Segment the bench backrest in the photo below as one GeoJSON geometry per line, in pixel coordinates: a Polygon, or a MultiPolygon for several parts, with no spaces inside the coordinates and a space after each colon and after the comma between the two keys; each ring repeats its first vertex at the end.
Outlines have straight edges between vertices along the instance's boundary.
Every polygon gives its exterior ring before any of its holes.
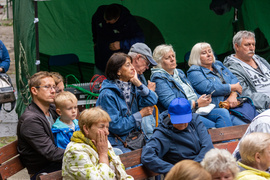
{"type": "MultiPolygon", "coordinates": [[[[237,139],[240,139],[244,134],[248,126],[249,125],[239,125],[241,126],[224,127],[226,128],[209,129],[208,131],[211,136],[211,138],[215,148],[223,149],[227,149],[228,151],[232,153],[236,147],[238,143],[237,139]],[[221,143],[221,142],[230,140],[234,140],[232,139],[236,139],[236,141],[229,142],[225,143],[221,143]]],[[[120,158],[122,162],[125,166],[126,168],[141,164],[141,157],[142,149],[138,149],[130,152],[128,153],[122,154],[121,153],[120,158]]],[[[139,180],[145,179],[159,174],[152,172],[149,170],[144,166],[139,166],[137,167],[126,170],[127,174],[128,174],[134,177],[134,179],[139,180]]],[[[61,180],[62,178],[62,174],[61,170],[55,172],[44,175],[39,176],[39,180],[61,180]]],[[[1,163],[1,158],[0,161],[1,163]]]]}
{"type": "Polygon", "coordinates": [[[3,180],[4,180],[20,171],[26,167],[21,163],[17,149],[17,145],[18,141],[16,140],[9,144],[0,148],[0,179],[3,180]]]}
{"type": "Polygon", "coordinates": [[[208,129],[208,132],[211,136],[212,142],[215,143],[226,141],[230,140],[239,139],[243,136],[246,131],[247,127],[248,129],[249,124],[244,124],[246,125],[241,125],[228,127],[212,129],[208,129]]]}
{"type": "MultiPolygon", "coordinates": [[[[122,154],[119,156],[122,162],[126,168],[141,164],[141,157],[142,149],[138,149],[127,153],[122,154]]],[[[152,177],[159,174],[149,171],[151,170],[145,169],[147,168],[143,166],[139,166],[137,167],[126,170],[127,174],[128,174],[135,178],[134,179],[138,180],[142,180],[148,178],[148,177],[152,177]]],[[[42,175],[38,178],[41,180],[61,180],[62,178],[61,170],[59,171],[58,171],[44,175],[42,175]]]]}

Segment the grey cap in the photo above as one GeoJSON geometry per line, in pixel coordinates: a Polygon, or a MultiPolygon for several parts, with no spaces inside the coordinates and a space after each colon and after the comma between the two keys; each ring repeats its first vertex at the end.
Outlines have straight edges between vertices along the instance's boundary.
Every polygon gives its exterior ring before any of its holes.
{"type": "Polygon", "coordinates": [[[130,52],[134,52],[140,54],[141,54],[147,57],[147,58],[152,65],[155,66],[157,65],[156,61],[154,60],[152,56],[152,52],[151,50],[146,44],[142,43],[136,43],[132,45],[130,49],[130,52]]]}

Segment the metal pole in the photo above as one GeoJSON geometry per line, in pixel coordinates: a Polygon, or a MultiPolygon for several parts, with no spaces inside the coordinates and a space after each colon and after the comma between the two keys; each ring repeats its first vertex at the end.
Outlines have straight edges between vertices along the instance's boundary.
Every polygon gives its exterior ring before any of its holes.
{"type": "Polygon", "coordinates": [[[37,72],[41,71],[40,70],[40,61],[39,57],[40,59],[39,54],[39,40],[38,25],[38,7],[37,2],[38,1],[34,0],[35,16],[35,22],[34,20],[35,26],[35,30],[36,46],[36,61],[35,65],[36,63],[37,72]]]}
{"type": "Polygon", "coordinates": [[[7,13],[7,19],[9,19],[9,9],[8,11],[9,7],[8,4],[8,0],[6,0],[7,13]]]}

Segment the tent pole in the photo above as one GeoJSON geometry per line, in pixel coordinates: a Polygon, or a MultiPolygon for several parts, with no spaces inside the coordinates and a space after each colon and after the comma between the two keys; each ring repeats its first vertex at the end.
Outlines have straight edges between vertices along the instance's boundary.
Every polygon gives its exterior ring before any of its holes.
{"type": "Polygon", "coordinates": [[[35,22],[35,30],[36,46],[36,69],[38,73],[40,70],[40,61],[39,57],[40,59],[39,54],[39,40],[38,25],[38,8],[37,1],[39,0],[34,0],[35,17],[34,24],[35,22]]]}

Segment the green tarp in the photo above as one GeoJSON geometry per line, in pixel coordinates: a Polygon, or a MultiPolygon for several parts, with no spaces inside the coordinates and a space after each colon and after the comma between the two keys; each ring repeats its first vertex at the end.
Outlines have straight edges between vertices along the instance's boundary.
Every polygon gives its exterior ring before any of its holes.
{"type": "MultiPolygon", "coordinates": [[[[118,3],[127,7],[136,18],[139,24],[142,28],[146,37],[146,42],[152,49],[161,43],[171,44],[175,48],[178,63],[184,62],[184,54],[189,51],[195,43],[202,41],[210,43],[217,55],[225,54],[232,51],[232,39],[234,31],[233,25],[234,17],[234,8],[223,15],[217,15],[208,8],[212,0],[196,0],[188,1],[170,0],[166,1],[162,0],[83,0],[76,1],[72,0],[51,0],[49,1],[38,1],[39,33],[39,40],[40,52],[46,56],[70,53],[74,53],[78,55],[81,62],[89,64],[94,62],[93,45],[91,27],[91,19],[98,6],[105,4],[118,3]]],[[[14,36],[17,80],[18,92],[17,111],[19,115],[23,112],[25,107],[29,102],[29,90],[27,90],[27,80],[32,74],[36,72],[35,41],[34,8],[32,0],[13,0],[14,4],[14,36]]],[[[258,27],[260,31],[265,36],[267,45],[270,40],[270,26],[269,21],[270,17],[268,11],[270,8],[270,0],[264,0],[256,1],[252,0],[244,0],[241,8],[239,12],[240,21],[236,24],[239,29],[256,30],[258,27]]],[[[84,65],[84,74],[88,74],[87,81],[93,75],[91,69],[84,65]]],[[[47,61],[41,57],[41,66],[45,71],[47,66],[47,61]]],[[[184,68],[183,66],[178,68],[184,68]]]]}

